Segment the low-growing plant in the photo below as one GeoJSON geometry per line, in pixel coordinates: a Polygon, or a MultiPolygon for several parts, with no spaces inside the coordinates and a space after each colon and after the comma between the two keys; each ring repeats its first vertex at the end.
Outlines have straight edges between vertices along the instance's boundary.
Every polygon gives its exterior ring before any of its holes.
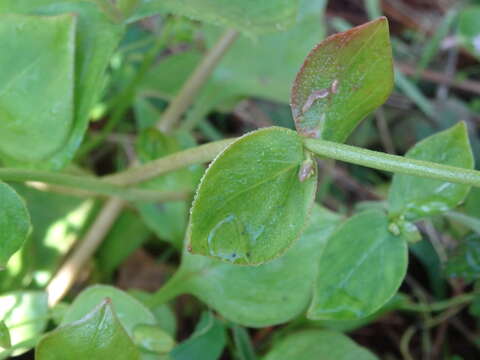
{"type": "MultiPolygon", "coordinates": [[[[217,359],[228,345],[240,360],[257,358],[245,327],[258,328],[284,324],[264,359],[375,359],[374,354],[356,344],[338,329],[355,327],[389,310],[420,311],[430,305],[418,304],[398,291],[407,273],[409,246],[423,239],[417,224],[442,214],[470,227],[479,221],[452,210],[464,202],[472,187],[480,187],[480,172],[474,170],[474,159],[465,122],[460,122],[417,143],[403,157],[343,144],[361,122],[388,99],[395,83],[388,21],[384,16],[327,38],[309,52],[294,80],[290,100],[295,129],[272,125],[235,138],[221,139],[198,145],[190,130],[198,125],[214,138],[216,133],[202,119],[213,109],[227,108],[240,97],[257,96],[285,102],[291,67],[272,56],[266,61],[245,51],[255,36],[259,51],[276,51],[289,41],[303,51],[291,55],[293,65],[317,37],[311,15],[323,12],[324,1],[304,2],[296,22],[297,0],[268,1],[238,0],[167,1],[3,0],[0,4],[0,162],[0,241],[0,359],[34,349],[36,359],[217,359]],[[385,201],[369,203],[349,216],[323,208],[317,200],[319,175],[331,161],[327,158],[394,173],[385,201]],[[95,282],[110,282],[120,263],[153,235],[162,240],[163,252],[181,252],[181,263],[167,282],[153,293],[96,284],[70,293],[72,301],[62,301],[96,251],[95,282]],[[138,133],[133,145],[129,136],[121,139],[128,157],[114,156],[114,167],[124,169],[100,178],[90,174],[88,160],[122,123],[126,133],[138,133]],[[192,294],[213,311],[204,311],[190,338],[177,344],[175,316],[167,303],[182,294],[192,294]],[[187,16],[201,22],[232,28],[219,37],[218,28],[204,26],[209,51],[202,58],[196,48],[170,55],[156,65],[158,54],[186,39],[193,40],[195,24],[170,13],[187,16]],[[130,23],[157,14],[146,26],[155,34],[137,43],[128,43],[130,23]],[[90,121],[103,111],[108,120],[84,139],[90,121]],[[132,48],[142,48],[144,57],[132,67],[125,60],[132,48]],[[157,105],[141,96],[145,93],[170,101],[161,115],[157,105]],[[125,125],[132,108],[137,125],[125,125]],[[103,206],[93,199],[108,196],[103,206]],[[100,94],[106,93],[106,101],[99,105],[100,94]],[[289,33],[270,33],[290,27],[289,33]],[[74,246],[75,239],[83,236],[83,242],[74,246]],[[178,121],[190,107],[182,124],[178,121]]],[[[479,271],[470,273],[463,260],[467,250],[453,258],[446,268],[451,275],[477,280],[479,271]]],[[[431,312],[472,301],[477,293],[468,293],[431,305],[431,312]]],[[[467,243],[478,249],[478,238],[467,243]]]]}

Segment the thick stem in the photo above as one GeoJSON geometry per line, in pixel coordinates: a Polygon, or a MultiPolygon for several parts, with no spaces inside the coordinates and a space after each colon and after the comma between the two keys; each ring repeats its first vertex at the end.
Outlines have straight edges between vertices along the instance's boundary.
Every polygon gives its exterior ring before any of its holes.
{"type": "Polygon", "coordinates": [[[185,283],[185,275],[181,268],[167,281],[167,283],[154,293],[148,301],[146,305],[152,308],[164,304],[173,299],[184,292],[183,290],[183,286],[185,283]]]}
{"type": "Polygon", "coordinates": [[[167,132],[175,128],[178,121],[192,103],[201,88],[208,79],[218,63],[239,34],[233,30],[227,30],[225,34],[221,37],[214,47],[208,52],[189,78],[185,83],[179,93],[169,105],[167,109],[163,114],[157,125],[158,130],[167,132]]]}
{"type": "Polygon", "coordinates": [[[412,159],[356,147],[338,143],[323,140],[307,138],[304,142],[306,148],[316,154],[322,156],[380,170],[428,178],[480,187],[480,172],[478,171],[445,165],[426,161],[412,159]]]}
{"type": "Polygon", "coordinates": [[[41,334],[20,342],[12,346],[11,347],[0,352],[0,359],[6,359],[18,349],[28,348],[32,348],[36,346],[40,339],[42,338],[43,334],[41,334]]]}
{"type": "Polygon", "coordinates": [[[419,303],[421,304],[409,303],[403,304],[400,306],[400,310],[418,312],[436,312],[445,310],[472,302],[477,295],[477,294],[472,293],[460,295],[447,300],[440,301],[428,304],[429,303],[419,303]]]}
{"type": "Polygon", "coordinates": [[[93,254],[123,209],[124,205],[124,201],[117,199],[111,199],[107,201],[82,241],[71,255],[65,262],[47,286],[48,301],[50,306],[57,304],[63,297],[76,279],[80,271],[88,260],[93,254]]]}
{"type": "Polygon", "coordinates": [[[208,162],[212,160],[222,151],[236,139],[227,139],[225,140],[217,141],[182,151],[154,160],[143,165],[139,165],[113,175],[104,177],[104,181],[112,184],[121,185],[130,185],[142,182],[169,172],[177,170],[187,166],[208,162]]]}
{"type": "Polygon", "coordinates": [[[91,193],[117,197],[129,201],[164,201],[185,199],[188,195],[184,192],[162,192],[150,190],[136,189],[128,188],[92,177],[70,175],[66,174],[32,170],[11,168],[0,168],[0,180],[6,181],[19,182],[33,181],[63,186],[65,187],[85,190],[91,193]]]}

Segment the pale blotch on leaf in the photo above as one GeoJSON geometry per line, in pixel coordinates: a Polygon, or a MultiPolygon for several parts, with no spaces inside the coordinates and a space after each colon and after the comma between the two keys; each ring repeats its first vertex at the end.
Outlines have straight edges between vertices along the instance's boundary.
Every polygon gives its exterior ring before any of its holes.
{"type": "MultiPolygon", "coordinates": [[[[327,99],[327,101],[331,101],[333,95],[337,94],[339,90],[339,79],[334,79],[331,84],[329,88],[322,89],[313,91],[309,96],[304,104],[302,108],[302,115],[306,113],[317,101],[323,99],[327,99]]],[[[326,116],[323,112],[320,117],[319,124],[315,129],[304,131],[303,134],[308,137],[316,138],[320,137],[320,129],[321,125],[325,120],[326,116]]]]}
{"type": "Polygon", "coordinates": [[[304,114],[313,106],[316,101],[320,99],[329,98],[330,100],[331,95],[337,94],[338,92],[339,84],[339,80],[335,79],[330,86],[330,88],[327,88],[313,91],[307,99],[305,103],[302,108],[302,114],[304,114]]]}
{"type": "Polygon", "coordinates": [[[234,214],[230,214],[213,227],[208,236],[208,247],[210,255],[222,258],[224,260],[234,262],[240,259],[244,259],[248,264],[249,244],[248,238],[246,235],[246,229],[238,218],[234,214]],[[229,236],[233,232],[236,236],[229,236]]]}

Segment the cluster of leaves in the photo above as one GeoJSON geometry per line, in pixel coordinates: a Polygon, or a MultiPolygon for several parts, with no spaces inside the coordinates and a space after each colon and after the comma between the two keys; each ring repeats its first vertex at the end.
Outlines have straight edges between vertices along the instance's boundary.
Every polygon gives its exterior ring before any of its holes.
{"type": "MultiPolygon", "coordinates": [[[[478,191],[469,192],[471,186],[395,173],[385,202],[370,202],[352,216],[328,210],[316,202],[318,173],[315,151],[305,146],[306,137],[334,143],[343,143],[364,119],[386,101],[394,86],[392,53],[387,18],[381,18],[327,38],[305,55],[325,33],[318,21],[325,7],[324,0],[215,0],[186,1],[182,0],[120,0],[115,5],[107,0],[3,0],[0,4],[0,38],[3,44],[0,62],[0,160],[3,167],[86,173],[72,164],[92,119],[107,112],[114,121],[119,105],[132,109],[136,123],[120,124],[122,131],[138,133],[133,149],[137,162],[146,163],[198,145],[190,130],[198,127],[208,140],[220,137],[204,118],[213,111],[230,112],[243,98],[256,97],[290,105],[296,130],[275,126],[247,133],[227,146],[207,168],[195,165],[141,182],[142,190],[196,192],[192,204],[186,200],[161,203],[132,201],[132,208],[124,209],[96,254],[97,280],[111,282],[118,267],[132,252],[148,242],[181,254],[181,262],[171,279],[154,294],[102,285],[89,286],[71,301],[51,306],[45,288],[78,238],[86,233],[99,208],[96,199],[41,192],[25,185],[0,183],[0,330],[0,359],[18,355],[34,348],[37,360],[94,358],[151,359],[218,359],[228,344],[228,328],[232,334],[235,355],[240,359],[256,359],[246,327],[259,328],[297,321],[292,331],[281,331],[264,358],[270,360],[299,358],[376,359],[375,355],[352,341],[339,330],[353,329],[392,309],[409,309],[410,300],[398,293],[407,271],[409,245],[421,257],[419,222],[436,221],[440,218],[452,222],[466,238],[445,266],[447,276],[474,282],[480,278],[478,191]],[[238,39],[213,72],[177,131],[170,135],[158,130],[156,124],[166,103],[176,96],[202,56],[193,34],[200,30],[208,49],[221,34],[216,26],[227,26],[247,35],[238,39]],[[153,36],[129,23],[155,14],[151,22],[173,33],[160,50],[186,40],[191,46],[150,66],[147,54],[139,67],[135,59],[150,44],[153,36]],[[205,310],[188,340],[176,343],[177,318],[166,302],[182,294],[192,294],[220,316],[205,310]],[[452,212],[467,199],[467,212],[452,212]],[[185,16],[201,23],[173,17],[169,14],[185,16]],[[285,62],[272,63],[271,58],[282,58],[285,62]],[[107,100],[99,102],[103,91],[107,100]]],[[[466,125],[460,122],[418,142],[404,157],[473,170],[474,158],[466,125]]],[[[477,6],[460,12],[458,37],[467,50],[478,56],[479,27],[474,24],[477,6]]],[[[115,155],[116,168],[127,167],[125,157],[115,155]]],[[[94,147],[96,137],[89,135],[85,141],[87,151],[94,147]]]]}

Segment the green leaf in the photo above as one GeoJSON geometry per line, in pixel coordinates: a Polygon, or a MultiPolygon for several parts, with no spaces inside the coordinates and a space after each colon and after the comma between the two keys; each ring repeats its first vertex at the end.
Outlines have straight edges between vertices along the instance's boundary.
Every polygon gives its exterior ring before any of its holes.
{"type": "MultiPolygon", "coordinates": [[[[469,191],[470,186],[455,184],[443,181],[434,180],[413,176],[396,174],[393,179],[388,198],[390,217],[395,218],[403,217],[411,221],[448,211],[463,202],[469,191]]],[[[438,133],[427,138],[418,143],[406,153],[406,157],[420,160],[424,160],[463,168],[472,169],[474,163],[465,123],[461,122],[449,129],[438,133]]]]}
{"type": "MultiPolygon", "coordinates": [[[[51,16],[65,14],[59,18],[73,18],[71,14],[75,14],[75,33],[69,47],[51,59],[51,64],[56,64],[59,60],[74,52],[74,74],[59,75],[61,69],[53,67],[55,72],[45,77],[40,69],[31,68],[28,84],[28,96],[42,102],[36,109],[43,111],[36,114],[33,124],[20,128],[25,138],[26,134],[43,147],[40,152],[30,146],[20,149],[26,154],[28,149],[30,158],[18,157],[2,159],[13,165],[24,165],[59,168],[72,158],[82,140],[88,124],[90,111],[101,93],[105,80],[105,70],[112,54],[123,34],[124,25],[112,23],[92,0],[2,0],[0,4],[0,15],[9,14],[43,15],[29,18],[34,22],[40,23],[48,20],[45,15],[51,16]],[[62,132],[56,128],[44,125],[51,123],[52,114],[44,115],[48,110],[55,112],[72,105],[71,101],[67,103],[58,101],[65,98],[66,92],[57,98],[46,101],[45,96],[60,86],[73,87],[73,113],[56,122],[56,126],[66,127],[62,132]],[[52,132],[58,132],[62,139],[54,137],[52,132]],[[53,81],[60,84],[54,88],[50,85],[53,81]],[[41,141],[47,137],[49,141],[41,141]]],[[[41,47],[38,30],[32,33],[32,48],[26,54],[37,50],[39,62],[36,67],[44,63],[45,59],[51,58],[55,54],[41,47]]],[[[29,59],[23,57],[19,59],[15,52],[10,51],[0,56],[8,58],[14,64],[23,63],[29,59]]],[[[15,46],[29,46],[27,42],[22,41],[15,46]]],[[[15,104],[16,112],[25,107],[21,102],[18,109],[15,104]]],[[[2,43],[9,40],[1,36],[2,43]]],[[[13,138],[19,140],[17,132],[13,138]]],[[[22,101],[26,101],[22,94],[22,101]]]]}
{"type": "Polygon", "coordinates": [[[281,257],[269,263],[254,267],[237,266],[201,256],[192,255],[185,251],[181,267],[179,271],[179,291],[185,293],[191,293],[217,311],[225,318],[242,325],[252,327],[261,327],[274,325],[286,322],[304,312],[311,299],[312,287],[315,279],[320,256],[328,238],[340,221],[339,216],[316,205],[312,211],[311,223],[298,242],[281,257]],[[218,295],[228,293],[228,297],[218,295]]]}
{"type": "Polygon", "coordinates": [[[128,16],[132,15],[135,9],[141,4],[141,0],[118,0],[116,4],[117,7],[121,12],[123,15],[128,16]]]}
{"type": "MultiPolygon", "coordinates": [[[[289,104],[291,84],[308,51],[326,34],[322,21],[325,0],[302,0],[297,23],[286,31],[259,36],[255,41],[246,37],[238,38],[215,69],[210,79],[205,85],[197,97],[191,110],[187,115],[185,125],[193,126],[215,108],[221,111],[230,110],[241,98],[253,96],[289,104]],[[282,61],[271,61],[271,59],[281,59],[282,61]]],[[[178,53],[169,56],[150,71],[141,86],[142,90],[145,94],[154,94],[169,101],[176,94],[186,79],[201,60],[203,54],[192,45],[192,50],[178,53]]],[[[205,27],[203,32],[208,49],[213,47],[221,34],[222,30],[215,27],[205,27]]],[[[137,104],[138,115],[152,110],[143,104],[137,104]]]]}
{"type": "Polygon", "coordinates": [[[67,312],[70,306],[70,304],[66,302],[60,302],[51,307],[50,309],[50,313],[52,322],[58,327],[61,323],[63,318],[67,312]]]}
{"type": "Polygon", "coordinates": [[[0,155],[7,163],[16,161],[26,163],[38,161],[49,156],[63,144],[69,133],[73,121],[75,28],[76,24],[75,16],[71,14],[48,17],[38,17],[10,14],[0,15],[0,37],[4,50],[0,55],[0,123],[0,155]]]}
{"type": "Polygon", "coordinates": [[[410,298],[406,295],[399,293],[397,293],[383,306],[377,311],[371,315],[360,319],[350,320],[313,320],[307,319],[307,326],[343,332],[351,332],[357,329],[359,329],[371,324],[384,317],[389,313],[399,309],[410,301],[410,298]]]}
{"type": "Polygon", "coordinates": [[[409,249],[410,254],[413,254],[423,266],[428,276],[428,282],[434,296],[438,298],[444,298],[446,295],[447,286],[446,286],[443,266],[444,266],[439,258],[437,251],[433,246],[431,241],[420,241],[414,244],[410,244],[409,249]]]}
{"type": "Polygon", "coordinates": [[[29,233],[31,226],[28,211],[22,199],[11,187],[4,183],[0,183],[0,266],[0,270],[5,267],[9,259],[15,252],[21,248],[29,233]]]}
{"type": "Polygon", "coordinates": [[[478,216],[480,213],[480,188],[473,187],[475,188],[472,188],[466,200],[465,205],[465,209],[466,213],[472,216],[478,216]]]}
{"type": "MultiPolygon", "coordinates": [[[[42,333],[47,325],[48,313],[47,294],[42,291],[15,291],[0,295],[0,318],[10,330],[10,337],[12,346],[34,338],[42,333]]],[[[17,356],[29,350],[29,348],[21,348],[13,352],[13,356],[17,356]]]]}
{"type": "Polygon", "coordinates": [[[448,260],[445,270],[448,276],[454,278],[461,278],[468,282],[471,282],[480,279],[480,235],[476,234],[469,235],[460,244],[453,255],[448,260]]]}
{"type": "Polygon", "coordinates": [[[343,334],[327,330],[307,330],[292,334],[275,344],[273,348],[263,360],[309,360],[313,359],[320,360],[328,360],[332,359],[339,360],[376,360],[377,357],[365,349],[359,346],[343,334]]]}
{"type": "Polygon", "coordinates": [[[5,272],[0,272],[0,291],[7,291],[18,288],[19,283],[36,287],[44,287],[58,269],[66,254],[75,242],[83,233],[88,224],[88,220],[94,206],[94,200],[41,191],[24,185],[12,184],[16,192],[25,200],[31,220],[33,230],[21,250],[14,255],[8,265],[5,272]]]}
{"type": "Polygon", "coordinates": [[[10,347],[11,347],[11,339],[9,330],[4,321],[0,321],[0,348],[2,348],[6,349],[10,347]]]}
{"type": "Polygon", "coordinates": [[[338,228],[336,232],[329,238],[325,249],[320,258],[313,299],[307,315],[311,319],[353,320],[369,316],[379,309],[392,298],[398,289],[406,273],[408,257],[406,240],[399,236],[395,236],[388,231],[389,219],[382,211],[372,210],[355,215],[338,228]]]}
{"type": "MultiPolygon", "coordinates": [[[[177,326],[176,319],[175,315],[171,308],[166,304],[162,304],[150,308],[150,310],[154,315],[159,325],[169,334],[174,337],[177,330],[177,326]]],[[[135,290],[131,289],[128,293],[146,305],[150,300],[152,296],[151,294],[140,290],[135,290]]]]}
{"type": "Polygon", "coordinates": [[[257,358],[254,350],[253,345],[248,332],[245,328],[235,324],[232,327],[233,338],[235,345],[236,353],[239,360],[256,360],[257,358]]]}
{"type": "Polygon", "coordinates": [[[78,321],[62,326],[44,336],[36,348],[35,359],[42,360],[75,360],[82,359],[103,360],[101,359],[131,360],[140,359],[138,350],[130,338],[118,319],[109,300],[108,299],[103,302],[90,313],[88,313],[78,321]]]}
{"type": "Polygon", "coordinates": [[[131,20],[147,16],[153,15],[160,12],[169,12],[187,17],[204,22],[224,27],[230,27],[248,34],[253,34],[283,30],[294,23],[298,8],[298,0],[265,0],[261,1],[255,0],[197,0],[193,2],[186,0],[142,0],[140,6],[131,20]]]}
{"type": "Polygon", "coordinates": [[[480,25],[478,22],[480,15],[480,6],[471,6],[462,10],[459,15],[458,22],[458,36],[461,42],[468,51],[478,58],[480,58],[480,25]]]}
{"type": "Polygon", "coordinates": [[[143,324],[135,326],[133,335],[135,342],[143,349],[148,352],[160,354],[165,354],[169,352],[174,347],[175,343],[174,339],[165,331],[155,325],[148,325],[143,324]]]}
{"type": "MultiPolygon", "coordinates": [[[[216,92],[212,88],[211,95],[214,99],[219,96],[233,95],[246,97],[251,96],[260,97],[289,104],[290,100],[290,90],[298,70],[302,64],[306,55],[318,41],[325,37],[325,26],[322,21],[325,4],[324,0],[301,0],[301,13],[299,15],[297,23],[286,31],[261,36],[255,40],[245,37],[240,37],[236,41],[225,55],[213,74],[213,79],[218,88],[222,89],[222,93],[216,92]],[[272,59],[281,59],[281,61],[272,61],[272,59]]],[[[210,49],[216,42],[221,33],[218,29],[210,27],[205,29],[205,34],[207,43],[210,49]]],[[[222,103],[217,101],[216,105],[222,103]]]]}
{"type": "Polygon", "coordinates": [[[81,293],[74,301],[62,320],[62,325],[74,322],[83,318],[95,308],[96,306],[107,298],[111,299],[111,304],[120,322],[126,330],[128,334],[132,335],[136,326],[143,324],[156,325],[157,323],[153,314],[141,303],[133,297],[122,291],[111,286],[101,285],[96,285],[88,288],[81,293]]]}
{"type": "Polygon", "coordinates": [[[150,231],[143,222],[139,218],[137,214],[132,211],[126,210],[119,217],[115,222],[108,234],[105,238],[97,252],[97,256],[102,276],[107,279],[113,274],[115,270],[122,262],[145,242],[146,242],[151,235],[150,231]]]}
{"type": "Polygon", "coordinates": [[[249,133],[236,141],[219,155],[206,172],[198,189],[191,211],[191,217],[187,235],[189,249],[194,253],[211,256],[224,261],[239,264],[260,264],[280,256],[298,239],[307,222],[309,212],[313,204],[316,187],[315,163],[310,160],[311,176],[302,182],[299,175],[302,165],[306,160],[301,139],[294,131],[273,127],[249,133]]]}
{"type": "Polygon", "coordinates": [[[209,312],[203,312],[200,320],[196,327],[195,331],[190,338],[173,349],[170,355],[173,360],[189,360],[197,358],[201,355],[201,358],[211,360],[215,360],[219,358],[226,344],[226,330],[224,325],[209,312]]]}
{"type": "Polygon", "coordinates": [[[387,19],[382,17],[376,20],[335,35],[329,37],[314,48],[307,57],[294,83],[291,96],[292,113],[299,133],[306,136],[317,137],[327,140],[343,142],[354,129],[362,119],[386,101],[393,87],[393,71],[392,58],[387,19]]]}
{"type": "MultiPolygon", "coordinates": [[[[144,222],[159,238],[172,244],[181,250],[185,234],[188,218],[188,211],[189,203],[186,201],[174,201],[176,202],[156,203],[137,203],[136,206],[144,222]]],[[[136,148],[139,159],[143,162],[147,162],[182,150],[195,145],[195,140],[182,138],[178,133],[175,137],[169,137],[155,129],[151,128],[141,132],[136,144],[136,148]]],[[[143,183],[142,187],[149,189],[163,191],[184,191],[193,192],[197,186],[204,172],[204,167],[200,165],[195,165],[157,177],[143,183]]]]}
{"type": "Polygon", "coordinates": [[[465,226],[480,235],[480,219],[476,217],[466,215],[462,213],[456,212],[449,212],[445,214],[446,217],[459,223],[465,226]]]}

